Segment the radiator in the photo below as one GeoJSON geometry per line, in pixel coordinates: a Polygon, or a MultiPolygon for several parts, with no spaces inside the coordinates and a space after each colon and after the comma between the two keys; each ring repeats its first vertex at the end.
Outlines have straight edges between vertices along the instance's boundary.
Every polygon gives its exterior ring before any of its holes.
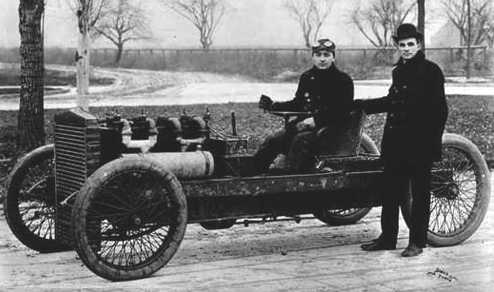
{"type": "Polygon", "coordinates": [[[71,225],[71,216],[72,206],[77,193],[86,180],[96,169],[100,164],[100,132],[97,119],[90,114],[80,109],[75,109],[55,115],[55,131],[54,135],[55,149],[55,198],[57,209],[56,208],[55,238],[66,245],[73,246],[73,239],[71,225]]]}

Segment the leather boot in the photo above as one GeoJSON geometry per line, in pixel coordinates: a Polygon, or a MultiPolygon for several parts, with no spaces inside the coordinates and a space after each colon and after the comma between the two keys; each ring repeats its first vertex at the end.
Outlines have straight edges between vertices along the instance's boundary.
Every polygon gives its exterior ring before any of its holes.
{"type": "Polygon", "coordinates": [[[411,257],[416,256],[422,253],[423,251],[423,249],[413,243],[410,243],[401,254],[401,256],[406,257],[411,257]]]}
{"type": "Polygon", "coordinates": [[[392,250],[396,249],[396,245],[394,244],[387,243],[382,240],[379,238],[377,239],[375,239],[368,243],[362,244],[361,247],[364,251],[371,251],[388,250],[392,250]]]}

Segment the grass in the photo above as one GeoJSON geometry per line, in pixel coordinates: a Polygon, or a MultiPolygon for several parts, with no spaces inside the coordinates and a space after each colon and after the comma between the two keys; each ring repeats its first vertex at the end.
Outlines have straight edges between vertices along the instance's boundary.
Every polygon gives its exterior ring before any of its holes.
{"type": "MultiPolygon", "coordinates": [[[[104,117],[108,113],[116,112],[125,118],[135,117],[143,113],[154,119],[160,116],[179,117],[184,110],[189,115],[203,115],[208,108],[212,119],[209,126],[219,130],[231,133],[230,123],[231,111],[236,113],[238,134],[250,137],[249,142],[249,152],[254,152],[266,136],[283,126],[283,122],[281,118],[268,114],[257,108],[257,103],[229,103],[225,104],[212,104],[206,105],[202,104],[181,106],[105,107],[90,108],[90,112],[100,118],[104,117]]],[[[489,161],[494,161],[494,112],[488,108],[494,97],[490,96],[455,96],[448,96],[449,115],[446,127],[447,132],[460,134],[473,141],[489,161]]],[[[13,166],[16,157],[20,155],[15,149],[15,142],[17,115],[17,111],[0,111],[0,199],[4,190],[1,186],[13,166]],[[3,157],[15,159],[2,162],[3,157]]],[[[386,114],[368,115],[364,130],[379,147],[386,114]]],[[[55,114],[64,110],[47,109],[45,113],[45,126],[48,144],[53,142],[53,119],[55,114]]]]}
{"type": "MultiPolygon", "coordinates": [[[[173,106],[111,107],[101,107],[91,108],[90,112],[99,117],[105,117],[106,113],[116,112],[125,118],[133,117],[144,113],[153,118],[160,116],[168,116],[177,117],[181,115],[183,111],[190,115],[203,115],[208,107],[212,117],[211,126],[221,130],[230,131],[230,118],[232,110],[236,113],[237,121],[237,127],[239,134],[251,137],[251,149],[255,149],[266,136],[282,126],[283,122],[281,118],[267,114],[257,108],[257,103],[229,103],[221,104],[173,106]]],[[[489,101],[494,98],[490,96],[464,96],[454,95],[448,97],[449,115],[445,131],[462,135],[472,140],[487,157],[494,158],[494,113],[489,108],[489,101]]],[[[0,143],[13,143],[15,136],[15,130],[17,118],[17,111],[0,111],[0,143]]],[[[385,114],[369,115],[364,129],[379,145],[384,122],[385,114]]],[[[47,143],[53,142],[53,114],[64,110],[45,109],[45,125],[47,136],[47,143]]]]}

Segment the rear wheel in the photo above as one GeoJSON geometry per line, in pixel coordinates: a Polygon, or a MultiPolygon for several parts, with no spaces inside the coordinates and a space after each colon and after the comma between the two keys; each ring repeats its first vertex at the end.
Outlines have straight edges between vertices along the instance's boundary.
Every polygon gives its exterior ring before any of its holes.
{"type": "Polygon", "coordinates": [[[186,200],[179,182],[173,174],[154,162],[141,158],[123,158],[107,163],[90,176],[78,195],[72,213],[72,222],[77,253],[88,268],[101,277],[115,281],[138,279],[149,276],[165,265],[176,252],[183,238],[187,222],[187,209],[186,200]]]}
{"type": "MultiPolygon", "coordinates": [[[[428,244],[435,246],[449,246],[458,244],[469,238],[479,227],[486,214],[490,197],[490,174],[486,163],[477,147],[469,140],[459,135],[453,134],[443,134],[442,160],[433,165],[431,184],[431,195],[430,216],[428,236],[428,244]]],[[[408,226],[410,226],[410,220],[412,197],[409,197],[401,207],[403,216],[408,226]]]]}
{"type": "Polygon", "coordinates": [[[41,252],[52,252],[70,249],[56,240],[55,235],[55,187],[54,164],[54,145],[50,144],[37,148],[29,153],[19,160],[10,175],[7,185],[7,194],[4,203],[4,207],[6,220],[11,230],[23,244],[32,249],[41,252]]]}
{"type": "MultiPolygon", "coordinates": [[[[360,208],[338,209],[322,210],[318,212],[314,213],[314,216],[321,221],[327,224],[332,225],[344,225],[353,224],[357,222],[365,216],[370,212],[371,208],[360,208]]],[[[359,151],[358,153],[379,155],[379,151],[377,147],[370,137],[364,133],[362,135],[359,151]]]]}

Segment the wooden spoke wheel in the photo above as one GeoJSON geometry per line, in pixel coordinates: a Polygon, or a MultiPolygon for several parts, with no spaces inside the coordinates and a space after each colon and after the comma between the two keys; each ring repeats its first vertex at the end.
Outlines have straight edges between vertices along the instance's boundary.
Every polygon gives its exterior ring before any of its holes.
{"type": "Polygon", "coordinates": [[[4,203],[4,209],[7,223],[12,231],[21,242],[31,249],[41,252],[53,252],[69,249],[55,239],[55,190],[54,167],[54,145],[50,144],[38,148],[32,151],[19,160],[10,175],[7,185],[7,194],[4,203]]]}
{"type": "MultiPolygon", "coordinates": [[[[428,237],[428,243],[434,246],[449,246],[458,244],[469,238],[479,227],[487,211],[490,197],[490,174],[486,163],[477,147],[467,139],[461,136],[453,134],[445,134],[443,137],[442,160],[434,164],[432,173],[430,215],[428,237]]],[[[410,194],[401,207],[405,222],[410,226],[410,219],[412,200],[410,194]]]]}
{"type": "MultiPolygon", "coordinates": [[[[348,209],[334,209],[324,210],[314,213],[314,216],[321,221],[329,225],[342,225],[353,224],[357,222],[365,216],[370,212],[371,208],[350,208],[348,209]]],[[[375,144],[369,136],[363,133],[362,136],[359,151],[359,153],[375,154],[378,155],[379,151],[375,144]]]]}
{"type": "Polygon", "coordinates": [[[107,163],[90,176],[78,195],[72,213],[72,220],[76,249],[81,259],[88,268],[101,277],[114,281],[130,280],[147,277],[163,267],[174,255],[184,237],[187,221],[187,209],[186,200],[179,182],[173,174],[154,162],[141,158],[123,158],[107,163]]]}

